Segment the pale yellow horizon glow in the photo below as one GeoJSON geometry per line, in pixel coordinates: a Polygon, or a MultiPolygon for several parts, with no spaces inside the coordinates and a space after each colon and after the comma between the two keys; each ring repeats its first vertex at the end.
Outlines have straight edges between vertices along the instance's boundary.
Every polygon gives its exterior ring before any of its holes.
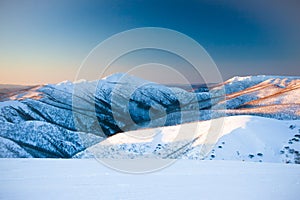
{"type": "Polygon", "coordinates": [[[57,67],[53,68],[47,67],[49,68],[28,68],[24,67],[22,68],[10,67],[12,68],[7,68],[3,69],[3,67],[0,71],[1,72],[0,79],[0,84],[24,85],[38,85],[50,83],[58,83],[67,80],[74,81],[77,69],[78,68],[62,68],[64,67],[59,68],[57,67]]]}

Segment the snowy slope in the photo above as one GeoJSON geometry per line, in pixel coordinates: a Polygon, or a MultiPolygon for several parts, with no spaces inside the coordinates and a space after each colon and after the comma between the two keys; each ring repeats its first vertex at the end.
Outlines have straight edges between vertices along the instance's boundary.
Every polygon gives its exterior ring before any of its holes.
{"type": "Polygon", "coordinates": [[[230,200],[234,199],[253,200],[266,200],[270,199],[275,200],[295,200],[299,199],[300,173],[300,165],[292,165],[268,163],[261,163],[218,161],[201,161],[181,160],[176,162],[169,167],[154,173],[138,175],[136,174],[127,174],[114,171],[102,165],[93,159],[86,160],[45,159],[0,159],[0,198],[12,200],[55,199],[147,199],[189,199],[230,200]]]}
{"type": "Polygon", "coordinates": [[[300,120],[289,121],[285,120],[278,120],[253,116],[232,116],[223,118],[223,127],[217,135],[217,144],[211,147],[208,137],[213,133],[209,131],[215,123],[211,120],[207,121],[190,123],[181,125],[150,129],[146,129],[135,131],[120,133],[105,140],[91,147],[85,153],[81,153],[77,156],[86,157],[91,153],[98,158],[173,158],[219,160],[235,160],[261,162],[294,163],[300,163],[300,156],[299,152],[300,148],[300,120]]]}

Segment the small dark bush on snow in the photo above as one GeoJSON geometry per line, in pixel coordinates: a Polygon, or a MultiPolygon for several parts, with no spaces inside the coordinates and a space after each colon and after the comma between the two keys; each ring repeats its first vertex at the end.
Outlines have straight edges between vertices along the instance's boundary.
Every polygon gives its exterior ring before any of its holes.
{"type": "Polygon", "coordinates": [[[251,160],[254,156],[253,154],[249,154],[248,156],[251,160]]]}
{"type": "Polygon", "coordinates": [[[297,126],[293,125],[290,125],[289,128],[291,129],[293,129],[297,126]]]}

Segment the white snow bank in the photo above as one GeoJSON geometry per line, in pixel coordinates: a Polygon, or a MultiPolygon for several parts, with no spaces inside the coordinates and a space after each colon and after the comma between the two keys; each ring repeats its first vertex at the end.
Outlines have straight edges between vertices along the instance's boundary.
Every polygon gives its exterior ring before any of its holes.
{"type": "Polygon", "coordinates": [[[0,199],[20,199],[24,200],[29,199],[110,199],[182,199],[220,199],[224,200],[241,199],[245,200],[252,199],[261,200],[270,199],[274,200],[281,199],[295,200],[299,198],[300,176],[300,165],[294,165],[263,163],[255,163],[219,161],[199,161],[181,160],[176,162],[169,167],[154,173],[137,175],[120,173],[105,167],[93,159],[74,160],[54,159],[1,159],[0,172],[0,199]]]}

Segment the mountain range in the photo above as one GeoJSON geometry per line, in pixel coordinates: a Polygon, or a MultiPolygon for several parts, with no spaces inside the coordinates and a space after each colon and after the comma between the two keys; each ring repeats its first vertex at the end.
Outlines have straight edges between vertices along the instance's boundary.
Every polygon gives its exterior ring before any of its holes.
{"type": "Polygon", "coordinates": [[[90,156],[90,152],[101,157],[136,157],[136,153],[128,155],[128,151],[137,151],[140,156],[155,156],[163,158],[216,159],[230,159],[297,163],[299,151],[298,136],[300,113],[300,77],[270,76],[257,76],[235,77],[222,83],[205,85],[201,84],[189,87],[177,85],[164,85],[155,83],[129,75],[118,73],[100,80],[71,82],[67,81],[57,84],[52,84],[32,86],[19,86],[1,85],[0,90],[0,157],[36,157],[59,158],[81,158],[90,156]],[[176,128],[183,126],[203,126],[207,123],[213,123],[219,119],[223,119],[220,129],[207,151],[199,140],[201,131],[195,128],[195,134],[179,141],[167,139],[165,143],[158,142],[133,142],[127,133],[135,135],[152,132],[160,132],[159,136],[153,136],[147,139],[151,141],[156,137],[162,138],[172,134],[176,128]],[[103,146],[107,147],[107,143],[121,145],[117,155],[110,151],[112,145],[103,152],[103,146]],[[129,148],[134,143],[147,144],[144,153],[134,148],[129,148]],[[172,146],[169,150],[158,154],[167,144],[172,146]],[[243,129],[251,131],[243,137],[243,129]],[[261,155],[272,155],[266,159],[261,159],[261,155]],[[240,144],[242,140],[246,147],[243,151],[240,144]],[[264,133],[269,136],[259,139],[264,133]],[[249,121],[251,127],[247,129],[248,125],[245,121],[249,121]],[[234,127],[229,131],[224,131],[228,127],[234,127]],[[226,150],[225,146],[230,146],[230,151],[226,150]],[[282,128],[275,129],[270,127],[278,127],[282,128]],[[185,149],[181,147],[188,144],[185,149]]]}

